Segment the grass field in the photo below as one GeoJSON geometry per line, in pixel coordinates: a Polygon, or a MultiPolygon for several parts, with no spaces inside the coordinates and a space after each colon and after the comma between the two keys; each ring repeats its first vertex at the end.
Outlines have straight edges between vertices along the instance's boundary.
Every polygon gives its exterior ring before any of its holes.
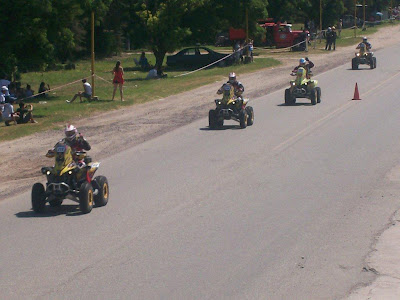
{"type": "MultiPolygon", "coordinates": [[[[90,76],[91,65],[89,60],[81,61],[76,64],[76,70],[53,71],[40,73],[34,72],[22,74],[21,82],[24,88],[29,83],[37,93],[40,82],[48,83],[52,89],[56,88],[47,99],[31,99],[24,102],[34,104],[34,116],[39,124],[28,124],[5,127],[4,122],[0,123],[0,140],[10,140],[47,129],[58,129],[64,124],[72,119],[82,118],[97,112],[107,111],[126,106],[158,99],[189,90],[226,78],[229,72],[235,71],[238,75],[278,65],[280,62],[272,58],[257,58],[250,64],[243,64],[221,68],[217,67],[203,70],[186,76],[174,77],[186,72],[165,68],[168,78],[145,80],[147,72],[139,70],[135,65],[133,58],[139,58],[139,54],[125,54],[121,57],[96,61],[95,70],[97,75],[105,79],[106,81],[96,78],[95,93],[101,100],[97,101],[79,103],[79,97],[73,103],[69,104],[64,101],[70,98],[78,91],[83,91],[82,83],[78,82],[67,86],[65,84],[90,76]],[[125,72],[124,96],[125,102],[121,102],[118,89],[114,101],[111,101],[113,88],[111,71],[115,65],[116,60],[120,60],[125,72]]],[[[147,54],[150,64],[155,64],[155,56],[147,54]]],[[[14,105],[15,110],[18,105],[14,105]]]]}

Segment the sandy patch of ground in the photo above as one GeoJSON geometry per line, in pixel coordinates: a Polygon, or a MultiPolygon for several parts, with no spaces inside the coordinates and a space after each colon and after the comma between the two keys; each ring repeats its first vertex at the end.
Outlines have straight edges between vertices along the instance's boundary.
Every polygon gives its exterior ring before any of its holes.
{"type": "MultiPolygon", "coordinates": [[[[107,157],[201,118],[207,118],[209,109],[214,107],[213,99],[216,97],[215,93],[222,83],[221,81],[167,98],[125,108],[120,110],[99,114],[83,120],[77,120],[73,122],[84,135],[92,145],[91,156],[97,160],[101,160],[107,157]]],[[[0,142],[0,201],[17,193],[28,190],[34,182],[45,180],[40,171],[41,167],[53,163],[43,155],[64,135],[62,131],[49,130],[12,141],[0,142]]],[[[306,54],[295,52],[289,60],[286,53],[280,67],[266,69],[242,76],[238,73],[238,78],[244,85],[246,89],[245,96],[251,98],[258,97],[287,86],[290,72],[297,63],[297,60],[306,54]]],[[[345,63],[350,64],[355,51],[353,46],[340,48],[327,54],[320,54],[309,57],[315,64],[313,72],[316,77],[320,73],[345,63]]],[[[400,42],[399,25],[387,27],[372,35],[369,38],[375,50],[389,46],[400,42]]],[[[206,120],[204,126],[208,125],[206,120]]]]}

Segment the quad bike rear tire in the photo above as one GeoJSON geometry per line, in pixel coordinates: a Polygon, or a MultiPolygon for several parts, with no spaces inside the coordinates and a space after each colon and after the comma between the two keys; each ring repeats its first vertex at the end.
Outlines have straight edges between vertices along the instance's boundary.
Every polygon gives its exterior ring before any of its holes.
{"type": "Polygon", "coordinates": [[[209,113],[209,128],[211,129],[215,129],[217,126],[216,114],[216,110],[210,110],[209,113]]]}
{"type": "Polygon", "coordinates": [[[311,103],[312,105],[316,105],[317,103],[317,91],[316,89],[312,89],[310,96],[311,103]]]}
{"type": "Polygon", "coordinates": [[[46,200],[45,197],[45,189],[42,183],[35,183],[32,188],[31,196],[32,206],[33,209],[35,213],[42,213],[45,209],[46,200]]]}
{"type": "Polygon", "coordinates": [[[107,205],[109,197],[109,187],[107,178],[104,176],[98,176],[93,179],[95,186],[98,190],[98,194],[94,195],[94,202],[97,207],[99,207],[107,205]]]}
{"type": "Polygon", "coordinates": [[[93,188],[90,182],[83,182],[81,186],[79,192],[79,206],[82,213],[85,214],[90,213],[92,210],[94,201],[93,188]]]}
{"type": "Polygon", "coordinates": [[[373,59],[374,68],[376,68],[376,66],[377,62],[376,57],[371,58],[373,59]]]}
{"type": "Polygon", "coordinates": [[[247,113],[244,109],[241,109],[239,113],[240,128],[241,127],[243,129],[247,127],[248,114],[247,113]]]}
{"type": "Polygon", "coordinates": [[[321,88],[319,87],[314,88],[316,89],[317,93],[317,103],[321,103],[321,88]]]}
{"type": "Polygon", "coordinates": [[[352,70],[358,70],[358,63],[357,58],[353,58],[352,61],[352,70]]]}
{"type": "Polygon", "coordinates": [[[252,126],[254,122],[254,111],[252,107],[251,106],[247,106],[245,109],[248,115],[247,124],[247,126],[252,126]]]}

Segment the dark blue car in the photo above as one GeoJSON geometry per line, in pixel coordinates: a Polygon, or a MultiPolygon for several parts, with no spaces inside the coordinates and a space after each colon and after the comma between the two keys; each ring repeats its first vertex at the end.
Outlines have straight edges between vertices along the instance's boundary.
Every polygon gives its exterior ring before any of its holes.
{"type": "Polygon", "coordinates": [[[167,65],[170,67],[189,68],[198,67],[202,67],[212,63],[221,59],[227,56],[227,59],[223,60],[216,64],[216,65],[221,67],[232,64],[234,58],[228,54],[224,54],[216,52],[208,48],[204,47],[192,47],[190,48],[186,48],[182,50],[175,55],[167,56],[167,65]]]}

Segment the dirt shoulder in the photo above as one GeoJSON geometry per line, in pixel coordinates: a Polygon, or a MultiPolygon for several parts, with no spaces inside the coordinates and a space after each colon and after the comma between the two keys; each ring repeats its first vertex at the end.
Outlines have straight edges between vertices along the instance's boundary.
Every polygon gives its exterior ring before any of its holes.
{"type": "MultiPolygon", "coordinates": [[[[102,113],[85,119],[73,120],[73,124],[85,135],[92,146],[91,156],[100,161],[105,158],[182,126],[208,115],[208,110],[212,108],[216,90],[220,87],[222,80],[190,91],[115,111],[102,113]]],[[[40,172],[41,167],[50,163],[43,154],[63,136],[62,130],[50,130],[15,140],[0,143],[0,201],[18,193],[28,191],[34,182],[45,180],[40,172]]],[[[306,54],[301,53],[294,53],[289,59],[286,55],[282,56],[282,66],[266,69],[242,76],[238,73],[238,78],[244,85],[246,89],[245,97],[255,98],[285,87],[289,79],[289,73],[296,64],[299,58],[306,54]]],[[[313,54],[310,58],[315,64],[313,71],[315,75],[345,63],[349,64],[354,54],[354,46],[338,48],[338,49],[329,53],[313,54]]],[[[400,43],[399,25],[383,28],[369,38],[376,50],[395,44],[400,43]]]]}

